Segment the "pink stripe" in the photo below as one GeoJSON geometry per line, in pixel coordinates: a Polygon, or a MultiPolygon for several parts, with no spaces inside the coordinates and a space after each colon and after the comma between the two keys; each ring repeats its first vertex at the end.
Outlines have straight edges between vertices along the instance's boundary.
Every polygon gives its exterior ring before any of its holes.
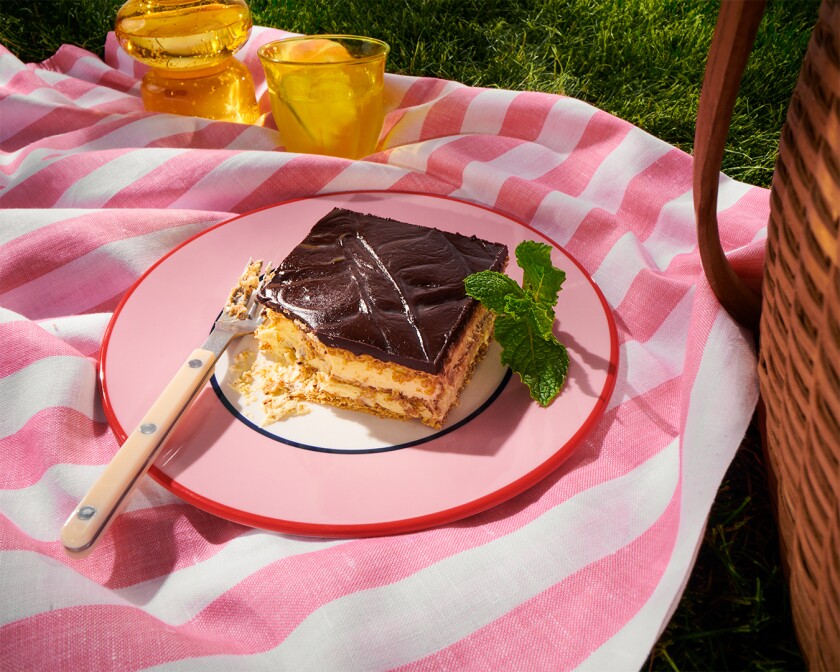
{"type": "Polygon", "coordinates": [[[320,191],[349,165],[349,161],[341,159],[325,159],[325,157],[312,155],[300,155],[293,158],[271,174],[245,198],[231,208],[232,212],[243,213],[297,197],[308,196],[320,191]]]}
{"type": "MultiPolygon", "coordinates": [[[[76,68],[79,61],[86,58],[93,59],[97,58],[94,54],[74,45],[65,44],[60,47],[56,54],[44,61],[36,67],[55,72],[65,74],[73,70],[75,78],[83,78],[91,83],[125,93],[132,89],[137,83],[137,78],[118,71],[109,67],[97,67],[92,63],[85,68],[76,68]]],[[[107,40],[106,42],[106,55],[109,49],[107,40]]]]}
{"type": "Polygon", "coordinates": [[[0,440],[0,451],[7,459],[7,464],[0,472],[0,489],[21,489],[37,483],[48,469],[58,464],[104,465],[110,461],[118,448],[116,440],[105,424],[95,422],[83,414],[71,408],[55,407],[40,411],[28,419],[27,423],[15,433],[0,440]],[[55,441],[60,436],[62,441],[55,441]]]}
{"type": "Polygon", "coordinates": [[[107,208],[128,208],[141,205],[145,208],[165,209],[182,196],[188,189],[217,167],[219,163],[233,153],[220,150],[187,152],[168,159],[112,196],[102,207],[107,208]],[[178,175],[177,181],[172,179],[173,175],[178,175]]]}
{"type": "Polygon", "coordinates": [[[701,280],[697,285],[694,301],[693,309],[688,331],[688,342],[686,346],[686,355],[682,373],[681,388],[681,405],[680,414],[681,422],[679,428],[680,436],[685,436],[685,424],[689,416],[688,410],[691,397],[691,393],[711,331],[717,317],[723,310],[708,284],[701,280]]]}
{"type": "Polygon", "coordinates": [[[403,108],[408,108],[426,104],[438,98],[441,93],[450,82],[442,79],[430,78],[419,78],[409,89],[404,96],[400,106],[403,108]]]}
{"type": "MultiPolygon", "coordinates": [[[[181,628],[173,628],[132,606],[95,605],[82,608],[58,609],[9,624],[0,630],[0,641],[14,642],[14,646],[0,647],[0,669],[31,670],[54,669],[58,659],[63,669],[104,670],[134,670],[174,660],[218,654],[241,654],[250,652],[248,644],[254,636],[246,629],[265,627],[245,620],[231,627],[231,622],[226,621],[228,627],[220,627],[218,637],[201,632],[185,634],[181,628]],[[72,624],[107,624],[107,627],[95,627],[95,645],[85,637],[78,637],[79,627],[72,624]],[[44,633],[51,633],[45,640],[44,633]]],[[[277,604],[278,612],[289,607],[277,604]]]]}
{"type": "Polygon", "coordinates": [[[412,193],[445,195],[451,193],[452,189],[451,185],[434,176],[418,172],[411,172],[400,178],[390,189],[395,191],[399,191],[412,193]]]}
{"type": "Polygon", "coordinates": [[[718,219],[721,243],[726,251],[737,250],[728,256],[731,264],[738,275],[742,277],[753,290],[760,293],[763,280],[765,240],[754,241],[758,229],[767,224],[769,217],[769,206],[770,190],[756,187],[751,189],[734,205],[718,214],[718,219]]]}
{"type": "Polygon", "coordinates": [[[755,293],[760,294],[762,289],[764,270],[764,254],[767,240],[759,240],[729,253],[727,257],[734,270],[755,293]]]}
{"type": "Polygon", "coordinates": [[[132,210],[100,210],[53,223],[16,238],[3,246],[3,256],[6,261],[0,268],[0,292],[5,293],[23,285],[32,280],[52,272],[108,243],[201,221],[226,218],[228,213],[145,210],[140,208],[132,210]],[[50,255],[43,254],[44,249],[51,249],[50,255]],[[59,247],[53,243],[58,239],[62,241],[59,247]]]}
{"type": "Polygon", "coordinates": [[[125,290],[121,290],[112,297],[92,307],[80,311],[80,314],[85,314],[108,313],[113,312],[117,307],[123,295],[125,290]]]}
{"type": "Polygon", "coordinates": [[[35,71],[28,69],[23,69],[18,71],[11,77],[7,83],[0,88],[0,101],[12,95],[27,96],[40,89],[48,89],[52,86],[43,80],[35,71]]]}
{"type": "Polygon", "coordinates": [[[74,348],[66,344],[58,338],[52,336],[32,322],[26,321],[0,323],[0,342],[4,343],[2,355],[0,355],[0,379],[23,369],[42,358],[52,356],[71,356],[80,357],[80,353],[74,348]]]}
{"type": "Polygon", "coordinates": [[[598,208],[593,208],[578,227],[566,247],[586,268],[596,270],[620,237],[632,231],[641,240],[646,240],[654,229],[662,208],[670,201],[683,194],[691,188],[691,171],[687,168],[691,158],[678,150],[672,150],[646,168],[629,182],[620,206],[615,215],[598,208]],[[592,245],[593,235],[599,244],[592,245]]]}
{"type": "MultiPolygon", "coordinates": [[[[545,503],[546,499],[558,493],[553,489],[539,498],[532,490],[522,496],[531,505],[524,508],[521,500],[504,505],[507,511],[492,510],[473,518],[466,524],[457,524],[412,535],[358,540],[313,553],[289,557],[266,566],[218,597],[195,618],[181,626],[167,626],[139,611],[111,607],[83,606],[63,610],[64,618],[84,621],[105,615],[116,626],[104,636],[123,642],[123,662],[129,669],[185,658],[222,653],[256,653],[277,646],[310,614],[322,606],[347,594],[391,584],[458,552],[487,543],[487,525],[493,523],[493,538],[514,531],[559,502],[545,503]],[[231,618],[235,618],[241,629],[241,635],[234,641],[228,639],[231,618]],[[300,583],[289,578],[306,576],[309,586],[318,586],[318,590],[301,590],[300,583]],[[150,638],[160,641],[156,647],[143,647],[150,638]],[[351,559],[355,570],[345,571],[351,559]],[[421,537],[423,553],[416,553],[421,537]]],[[[25,641],[28,631],[45,632],[55,612],[46,612],[9,626],[10,633],[25,641]]],[[[66,661],[89,670],[95,662],[96,651],[80,641],[65,647],[66,661]]],[[[130,548],[148,538],[148,528],[160,521],[140,526],[116,545],[130,548]]],[[[26,648],[21,652],[25,661],[36,665],[40,651],[26,648]]],[[[560,502],[574,493],[564,493],[560,502]]]]}
{"type": "MultiPolygon", "coordinates": [[[[72,77],[67,77],[52,85],[52,89],[59,92],[70,100],[75,101],[92,91],[101,91],[104,87],[96,82],[88,82],[84,80],[72,77]]],[[[94,109],[101,112],[108,111],[115,113],[119,112],[128,113],[138,111],[137,99],[130,97],[121,97],[94,105],[88,104],[83,107],[87,109],[94,109]]]]}
{"type": "Polygon", "coordinates": [[[507,614],[439,652],[399,668],[400,672],[416,672],[452,669],[461,671],[499,669],[544,670],[569,670],[575,668],[633,617],[649,598],[665,570],[674,544],[679,522],[680,498],[678,489],[662,516],[644,533],[616,553],[589,565],[512,610],[507,614]],[[579,624],[570,637],[569,624],[579,624]]]}
{"type": "Polygon", "coordinates": [[[517,138],[530,141],[536,140],[540,135],[549,113],[558,101],[557,97],[535,92],[522,92],[517,95],[511,103],[508,109],[499,135],[517,138]]]}
{"type": "Polygon", "coordinates": [[[582,136],[572,152],[559,166],[542,176],[539,181],[570,196],[579,196],[590,182],[595,172],[609,154],[618,147],[633,127],[599,110],[589,120],[582,136]]]}
{"type": "Polygon", "coordinates": [[[44,208],[54,206],[64,192],[80,179],[116,159],[129,153],[134,150],[125,148],[92,151],[61,158],[15,185],[0,195],[0,206],[7,208],[33,207],[33,193],[38,195],[38,207],[44,208]]]}
{"type": "Polygon", "coordinates": [[[481,91],[480,89],[463,87],[454,90],[435,103],[428,112],[424,119],[419,139],[424,140],[460,134],[463,121],[470,103],[481,91]]]}
{"type": "Polygon", "coordinates": [[[222,151],[248,130],[248,126],[244,124],[235,124],[222,122],[210,123],[195,131],[181,132],[159,138],[145,145],[150,148],[160,147],[173,148],[186,148],[222,151]]]}
{"type": "Polygon", "coordinates": [[[496,198],[494,208],[519,220],[527,223],[531,222],[541,203],[553,190],[536,180],[531,180],[514,176],[506,179],[502,185],[496,198]]]}
{"type": "Polygon", "coordinates": [[[0,174],[13,175],[28,156],[36,150],[55,150],[56,154],[64,150],[72,150],[80,148],[87,143],[91,143],[136,121],[136,118],[120,118],[99,122],[93,127],[72,131],[68,131],[59,135],[47,135],[30,144],[26,148],[19,151],[13,162],[5,165],[0,165],[0,174]]]}
{"type": "MultiPolygon", "coordinates": [[[[54,108],[2,142],[0,149],[7,152],[15,151],[33,143],[40,141],[46,136],[67,133],[72,131],[88,129],[95,126],[107,116],[108,112],[91,109],[85,109],[69,105],[54,108]]],[[[27,118],[31,118],[37,105],[30,101],[21,111],[27,118]]],[[[8,114],[17,114],[17,112],[9,110],[8,114]]]]}
{"type": "Polygon", "coordinates": [[[614,314],[621,321],[622,327],[619,331],[619,342],[623,343],[631,341],[646,342],[654,335],[689,291],[692,283],[689,278],[677,278],[670,274],[666,274],[646,268],[634,277],[622,301],[614,310],[614,314]],[[651,310],[650,297],[656,297],[656,304],[651,310]]]}
{"type": "MultiPolygon", "coordinates": [[[[559,165],[538,178],[530,179],[513,176],[506,179],[498,193],[494,207],[524,222],[531,222],[543,200],[553,191],[560,191],[572,195],[580,195],[586,187],[597,169],[603,162],[619,145],[631,128],[627,125],[622,125],[619,132],[613,127],[615,119],[596,113],[591,119],[578,144],[568,157],[559,165]]],[[[542,110],[547,116],[550,107],[542,110]]]]}
{"type": "Polygon", "coordinates": [[[419,78],[411,86],[405,94],[398,108],[387,115],[380,138],[388,138],[393,129],[402,119],[410,108],[429,103],[438,97],[447,84],[445,80],[430,78],[419,78]]]}
{"type": "MultiPolygon", "coordinates": [[[[522,143],[518,140],[509,138],[500,138],[482,135],[468,135],[446,143],[434,150],[428,157],[426,172],[449,184],[451,188],[449,192],[455,191],[463,185],[463,177],[466,167],[472,162],[490,162],[522,143]]],[[[393,189],[400,189],[403,180],[412,178],[404,178],[394,185],[393,189]]]]}
{"type": "MultiPolygon", "coordinates": [[[[147,582],[205,561],[216,555],[228,542],[246,532],[247,528],[201,511],[185,503],[179,503],[123,512],[113,523],[97,547],[96,554],[80,560],[69,560],[59,541],[36,541],[25,534],[0,514],[0,551],[23,551],[34,552],[71,566],[78,574],[111,590],[118,590],[147,582]],[[125,562],[126,552],[143,549],[132,554],[131,562],[125,562]]],[[[68,504],[68,511],[75,502],[68,504]]]]}

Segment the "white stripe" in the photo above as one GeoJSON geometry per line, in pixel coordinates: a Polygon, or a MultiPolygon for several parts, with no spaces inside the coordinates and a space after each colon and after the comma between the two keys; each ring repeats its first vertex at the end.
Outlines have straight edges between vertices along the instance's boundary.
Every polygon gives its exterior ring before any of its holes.
{"type": "Polygon", "coordinates": [[[707,516],[725,473],[747,429],[758,399],[756,357],[749,337],[720,309],[704,349],[698,373],[690,394],[682,453],[682,494],[680,527],[672,556],[659,584],[641,610],[615,635],[595,651],[578,669],[596,672],[609,669],[639,670],[677,606],[703,536],[707,516]]]}
{"type": "Polygon", "coordinates": [[[452,197],[475,198],[479,193],[484,201],[494,203],[502,187],[510,177],[515,176],[524,180],[535,180],[561,164],[568,157],[559,155],[539,144],[528,142],[523,142],[490,161],[471,161],[465,167],[462,176],[462,187],[452,192],[452,197]]]}
{"type": "Polygon", "coordinates": [[[0,174],[0,183],[11,178],[17,183],[67,156],[106,149],[125,148],[144,148],[162,138],[181,133],[196,133],[213,121],[192,117],[169,115],[157,115],[134,117],[124,115],[112,114],[97,121],[95,125],[85,130],[87,134],[99,126],[120,118],[126,123],[114,125],[111,131],[79,146],[58,149],[46,146],[29,151],[25,148],[0,156],[0,165],[10,165],[24,155],[24,158],[11,176],[0,174]]]}
{"type": "Polygon", "coordinates": [[[388,189],[410,172],[392,165],[366,162],[353,162],[344,169],[322,188],[317,193],[326,194],[347,191],[388,189]]]}
{"type": "MultiPolygon", "coordinates": [[[[400,167],[420,173],[427,174],[427,164],[431,154],[440,148],[461,138],[463,136],[448,136],[411,144],[406,144],[393,148],[388,155],[388,165],[400,167]]],[[[444,175],[436,175],[437,179],[443,179],[444,175]]]]}
{"type": "Polygon", "coordinates": [[[204,561],[119,590],[112,590],[74,571],[72,567],[37,553],[28,551],[0,551],[0,594],[6,596],[0,608],[0,626],[57,609],[90,605],[110,605],[133,606],[171,626],[176,626],[188,622],[216,599],[259,570],[282,559],[311,552],[315,552],[343,543],[347,540],[305,541],[253,530],[231,540],[216,554],[204,561]],[[21,586],[21,577],[26,577],[25,586],[21,586]],[[12,595],[19,599],[8,599],[12,595]]]}
{"type": "Polygon", "coordinates": [[[28,70],[20,60],[10,52],[2,52],[0,55],[0,87],[5,87],[14,77],[20,73],[28,70]]]}
{"type": "Polygon", "coordinates": [[[618,384],[608,404],[608,411],[629,400],[638,397],[681,375],[684,363],[689,324],[694,302],[695,289],[693,286],[668,315],[652,337],[645,342],[629,341],[621,345],[619,355],[618,384]]]}
{"type": "Polygon", "coordinates": [[[520,529],[436,563],[396,583],[349,594],[328,603],[309,615],[279,646],[266,652],[245,656],[221,656],[175,661],[155,669],[226,672],[231,669],[268,670],[377,670],[390,669],[419,659],[457,642],[588,565],[618,551],[649,529],[661,516],[673,496],[679,473],[679,449],[675,440],[654,457],[622,477],[598,485],[571,498],[520,529]]]}
{"type": "Polygon", "coordinates": [[[615,243],[592,276],[594,281],[602,291],[608,303],[612,306],[619,306],[637,275],[643,271],[655,268],[655,263],[635,234],[631,233],[626,233],[615,243]]]}
{"type": "MultiPolygon", "coordinates": [[[[43,227],[52,225],[58,222],[72,219],[95,212],[95,210],[85,209],[56,209],[22,208],[20,209],[8,209],[0,210],[0,245],[4,245],[19,237],[37,230],[43,227]]],[[[0,294],[4,290],[0,286],[0,294]]]]}
{"type": "Polygon", "coordinates": [[[442,88],[437,97],[422,104],[407,108],[404,114],[386,137],[385,148],[396,147],[417,142],[420,137],[424,121],[431,108],[450,93],[457,89],[464,88],[463,84],[449,81],[442,88]]]}
{"type": "Polygon", "coordinates": [[[79,107],[86,108],[94,108],[101,105],[119,100],[123,100],[128,99],[133,100],[137,100],[137,96],[132,95],[119,90],[114,89],[103,86],[99,86],[84,93],[75,99],[74,104],[79,107]]]}
{"type": "MultiPolygon", "coordinates": [[[[18,489],[0,490],[0,512],[30,538],[46,542],[58,541],[61,526],[86,492],[104,470],[105,465],[56,464],[47,469],[37,483],[18,489]]],[[[123,511],[129,512],[177,503],[182,501],[147,477],[141,481],[128,500],[123,511]]]]}
{"type": "Polygon", "coordinates": [[[250,151],[255,150],[259,153],[255,155],[249,155],[251,159],[257,158],[264,152],[275,152],[281,146],[279,135],[277,131],[273,129],[259,126],[253,124],[249,124],[224,148],[230,150],[250,151]]]}
{"type": "Polygon", "coordinates": [[[386,72],[384,78],[384,102],[386,113],[397,109],[400,105],[406,94],[419,78],[411,76],[395,74],[386,72]]]}
{"type": "Polygon", "coordinates": [[[694,210],[693,191],[690,189],[679,196],[665,203],[659,213],[655,226],[644,243],[646,250],[658,268],[667,269],[672,262],[677,256],[693,252],[697,247],[697,239],[696,218],[694,210]]]}
{"type": "Polygon", "coordinates": [[[465,113],[460,130],[460,134],[475,134],[498,135],[503,125],[509,106],[520,92],[487,89],[480,91],[470,102],[465,113]]]}
{"type": "Polygon", "coordinates": [[[112,313],[92,313],[94,314],[76,315],[61,317],[57,317],[37,322],[38,326],[48,333],[74,348],[85,355],[93,355],[98,349],[107,326],[112,316],[112,313]]]}
{"type": "MultiPolygon", "coordinates": [[[[693,191],[689,190],[679,197],[668,202],[662,209],[652,232],[645,242],[646,247],[660,268],[666,268],[678,255],[691,253],[697,246],[696,221],[693,200],[693,191]]],[[[719,188],[717,211],[721,212],[733,206],[754,187],[733,180],[721,173],[719,188]]]]}
{"type": "Polygon", "coordinates": [[[578,144],[590,121],[598,110],[589,104],[573,99],[560,97],[552,108],[546,118],[536,142],[562,155],[569,155],[578,144]]]}
{"type": "Polygon", "coordinates": [[[167,162],[176,157],[188,153],[189,149],[155,148],[157,149],[139,149],[117,156],[78,179],[66,189],[55,203],[55,207],[76,207],[101,208],[120,191],[131,186],[147,175],[154,172],[167,162]]]}
{"type": "Polygon", "coordinates": [[[16,322],[28,322],[29,320],[25,317],[16,312],[12,311],[0,306],[0,324],[16,322]]]}
{"type": "Polygon", "coordinates": [[[634,127],[597,168],[583,192],[571,203],[568,196],[549,194],[540,204],[533,221],[538,222],[548,231],[552,231],[556,242],[561,245],[567,244],[592,208],[597,208],[613,215],[617,213],[622,203],[629,184],[641,173],[674,148],[663,142],[652,142],[650,135],[634,127]]]}
{"type": "Polygon", "coordinates": [[[558,191],[552,191],[541,201],[531,221],[533,225],[560,245],[565,245],[571,238],[573,233],[592,208],[592,204],[577,197],[558,191]]]}
{"type": "MultiPolygon", "coordinates": [[[[97,57],[91,55],[78,57],[69,69],[64,72],[66,76],[97,84],[102,76],[112,71],[110,67],[97,57]]],[[[104,88],[100,83],[99,87],[104,88]]]]}
{"type": "Polygon", "coordinates": [[[115,297],[130,287],[148,267],[176,245],[217,221],[212,220],[208,222],[194,222],[143,235],[116,241],[103,245],[93,251],[0,296],[0,301],[11,309],[27,314],[33,319],[43,319],[63,314],[81,313],[115,297]]]}
{"type": "Polygon", "coordinates": [[[237,152],[226,158],[210,171],[198,180],[168,207],[188,209],[230,211],[240,202],[252,193],[272,174],[294,158],[294,155],[284,152],[258,152],[237,152]]]}
{"type": "Polygon", "coordinates": [[[20,430],[32,416],[43,410],[54,407],[66,407],[71,408],[98,422],[105,422],[97,394],[96,365],[85,357],[55,356],[41,359],[7,376],[0,378],[0,397],[2,408],[0,415],[0,438],[5,438],[20,430]]]}
{"type": "MultiPolygon", "coordinates": [[[[49,114],[55,109],[54,105],[41,104],[18,94],[12,94],[3,99],[4,110],[0,120],[0,140],[5,142],[49,114]]],[[[19,151],[27,151],[25,146],[20,150],[8,153],[0,153],[0,166],[8,165],[19,151]]],[[[5,183],[5,176],[0,172],[0,185],[5,183]]],[[[33,142],[30,137],[29,142],[33,142]]]]}
{"type": "MultiPolygon", "coordinates": [[[[44,85],[34,89],[25,94],[16,93],[12,93],[4,99],[4,105],[11,101],[35,106],[39,108],[50,108],[50,110],[60,107],[72,105],[72,101],[68,97],[52,88],[49,83],[39,76],[37,72],[29,71],[41,81],[44,85]]],[[[4,121],[6,118],[8,113],[4,113],[4,121]]]]}

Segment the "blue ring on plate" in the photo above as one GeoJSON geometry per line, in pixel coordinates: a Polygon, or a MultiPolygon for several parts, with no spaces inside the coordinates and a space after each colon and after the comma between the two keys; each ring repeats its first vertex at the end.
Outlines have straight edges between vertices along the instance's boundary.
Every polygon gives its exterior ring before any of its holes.
{"type": "Polygon", "coordinates": [[[461,427],[473,420],[486,410],[500,395],[512,377],[512,370],[507,368],[505,374],[497,387],[489,397],[474,411],[462,420],[427,437],[396,445],[377,448],[346,450],[309,445],[289,440],[271,433],[253,422],[239,412],[228,400],[213,373],[210,382],[216,394],[223,405],[234,417],[253,430],[271,439],[287,445],[317,452],[337,454],[364,454],[386,452],[407,448],[432,441],[461,427]]]}

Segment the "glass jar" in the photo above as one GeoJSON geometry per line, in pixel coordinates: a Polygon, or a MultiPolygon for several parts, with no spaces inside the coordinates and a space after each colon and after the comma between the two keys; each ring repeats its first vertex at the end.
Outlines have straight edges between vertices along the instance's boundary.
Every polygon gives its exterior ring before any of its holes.
{"type": "Polygon", "coordinates": [[[141,84],[141,96],[147,110],[250,123],[255,122],[259,115],[252,78],[246,67],[233,57],[249,38],[252,25],[250,10],[245,0],[128,0],[118,11],[115,26],[115,33],[120,45],[130,56],[150,67],[141,84]]]}

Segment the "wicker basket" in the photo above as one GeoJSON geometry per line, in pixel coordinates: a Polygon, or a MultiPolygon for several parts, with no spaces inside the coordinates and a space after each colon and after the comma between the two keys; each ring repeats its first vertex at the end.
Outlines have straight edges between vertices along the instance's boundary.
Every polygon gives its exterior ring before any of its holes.
{"type": "MultiPolygon", "coordinates": [[[[771,207],[760,313],[759,368],[764,440],[797,636],[810,669],[840,670],[840,235],[840,1],[823,0],[784,126],[771,191],[771,207]]],[[[699,111],[695,153],[695,196],[701,252],[709,281],[724,305],[739,320],[754,328],[759,308],[747,285],[733,273],[720,250],[715,215],[718,171],[737,89],[763,10],[764,2],[723,0],[710,54],[699,111]]]]}

